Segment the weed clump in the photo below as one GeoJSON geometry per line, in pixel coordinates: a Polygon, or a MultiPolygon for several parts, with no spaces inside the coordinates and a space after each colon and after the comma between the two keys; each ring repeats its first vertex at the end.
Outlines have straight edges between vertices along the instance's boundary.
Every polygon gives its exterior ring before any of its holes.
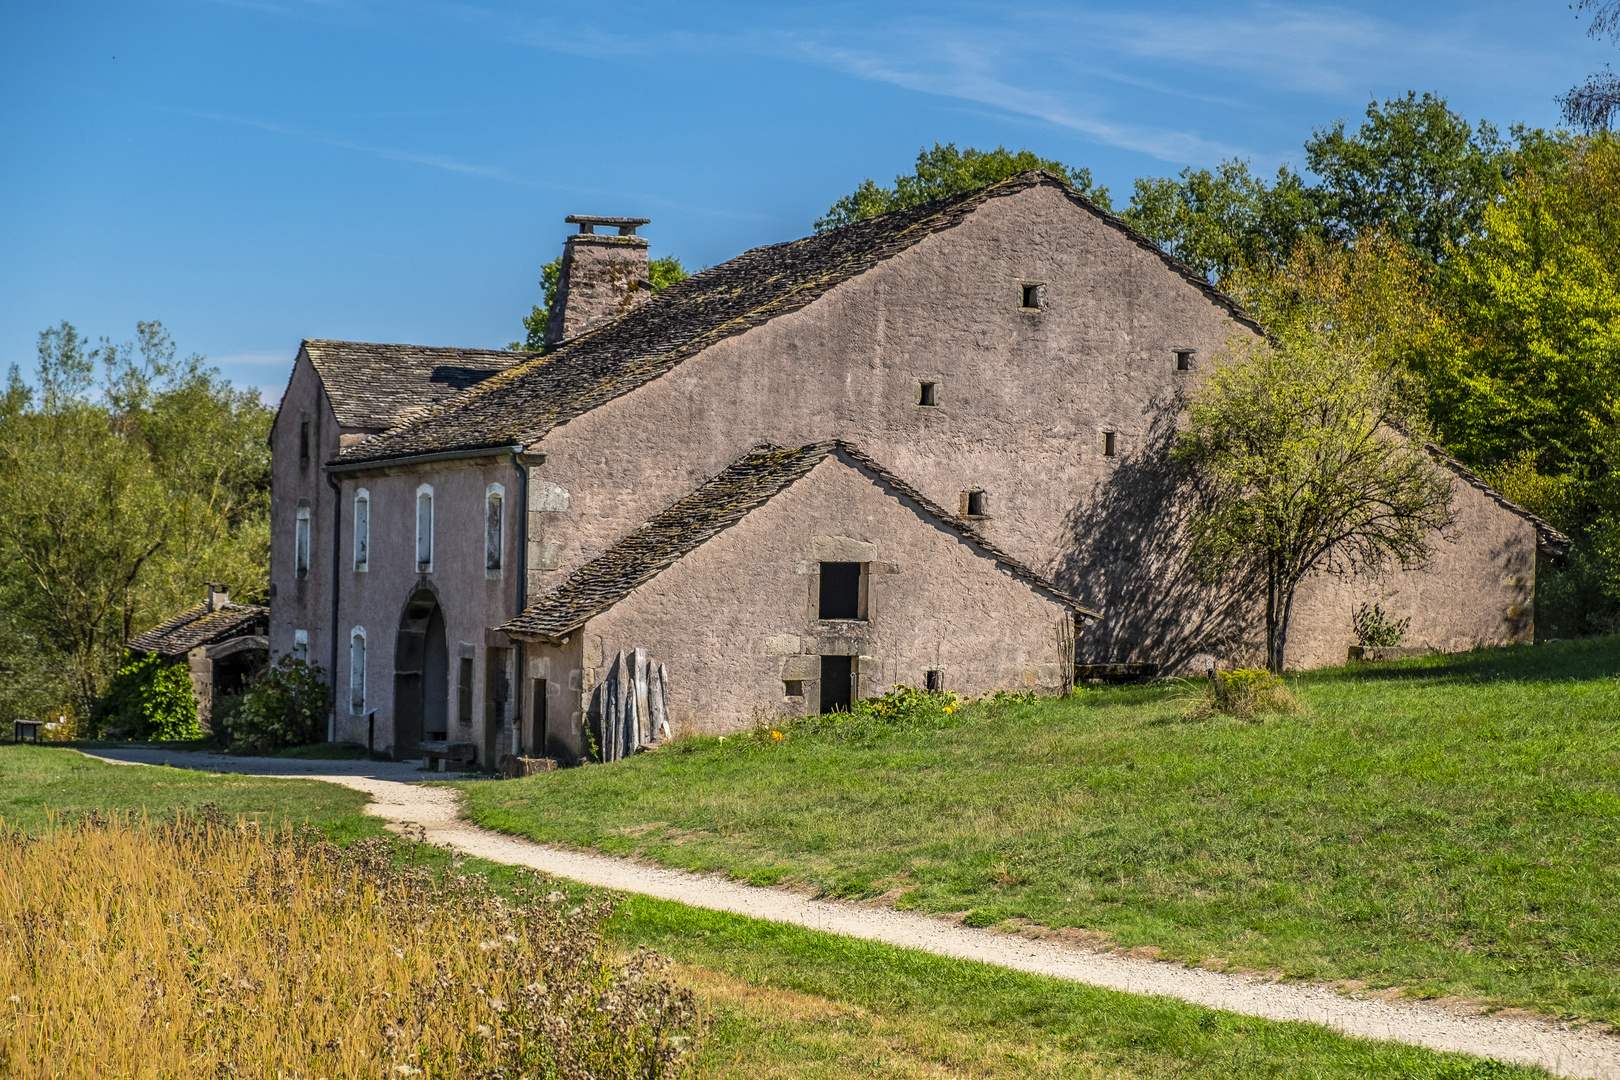
{"type": "Polygon", "coordinates": [[[1263,669],[1238,669],[1228,672],[1212,671],[1208,680],[1199,685],[1188,710],[1189,719],[1200,719],[1219,714],[1241,719],[1249,719],[1260,713],[1291,713],[1297,710],[1298,704],[1280,677],[1263,669]]]}
{"type": "Polygon", "coordinates": [[[844,741],[862,741],[898,732],[930,730],[954,726],[965,702],[951,691],[930,691],[899,684],[885,694],[858,700],[849,712],[835,712],[806,717],[795,722],[789,730],[795,734],[818,733],[844,741]]]}
{"type": "Polygon", "coordinates": [[[619,959],[605,937],[613,902],[599,899],[576,906],[536,876],[513,902],[501,899],[481,877],[444,876],[396,864],[391,844],[373,839],[342,849],[313,830],[297,833],[226,822],[215,812],[156,824],[94,815],[32,837],[12,830],[0,837],[0,1075],[23,1078],[69,1075],[142,1078],[374,1076],[580,1078],[674,1077],[688,1073],[701,1025],[692,995],[671,983],[667,961],[646,950],[619,959]]]}

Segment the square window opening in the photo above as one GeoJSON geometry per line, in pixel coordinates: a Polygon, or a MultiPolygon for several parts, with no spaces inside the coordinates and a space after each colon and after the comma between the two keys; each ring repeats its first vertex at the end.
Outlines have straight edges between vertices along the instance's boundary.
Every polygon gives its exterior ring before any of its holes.
{"type": "Polygon", "coordinates": [[[1021,289],[1021,308],[1027,310],[1038,310],[1043,307],[1044,293],[1044,287],[1039,285],[1024,285],[1021,289]]]}
{"type": "Polygon", "coordinates": [[[1103,434],[1103,456],[1108,457],[1116,456],[1116,433],[1106,430],[1103,434]]]}
{"type": "Polygon", "coordinates": [[[943,691],[943,671],[939,669],[929,669],[925,671],[925,690],[932,692],[938,692],[943,691]]]}
{"type": "Polygon", "coordinates": [[[962,506],[962,512],[965,517],[983,517],[988,515],[988,500],[986,492],[982,490],[970,490],[963,493],[962,506]]]}
{"type": "Polygon", "coordinates": [[[918,405],[925,407],[937,407],[938,403],[937,396],[937,383],[925,381],[919,384],[918,405]]]}
{"type": "Polygon", "coordinates": [[[803,680],[784,680],[784,696],[792,698],[799,698],[804,696],[803,680]]]}
{"type": "Polygon", "coordinates": [[[1175,370],[1180,371],[1187,371],[1191,370],[1193,353],[1191,350],[1176,350],[1174,354],[1175,356],[1175,370]]]}
{"type": "Polygon", "coordinates": [[[868,572],[870,564],[853,562],[821,562],[819,566],[818,618],[825,620],[865,620],[867,616],[868,572]]]}

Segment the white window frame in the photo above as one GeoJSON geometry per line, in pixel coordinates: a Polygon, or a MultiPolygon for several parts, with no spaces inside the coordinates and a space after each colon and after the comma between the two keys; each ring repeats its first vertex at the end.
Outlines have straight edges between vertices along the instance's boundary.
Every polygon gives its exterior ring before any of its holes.
{"type": "Polygon", "coordinates": [[[367,635],[364,627],[356,626],[351,630],[350,637],[349,679],[350,687],[350,711],[352,715],[360,716],[365,714],[367,701],[367,635]]]}
{"type": "Polygon", "coordinates": [[[418,486],[413,504],[416,523],[416,544],[415,549],[417,573],[431,573],[433,569],[435,545],[436,516],[434,502],[434,490],[431,484],[423,484],[418,486]],[[423,523],[422,501],[425,496],[427,500],[427,528],[424,536],[423,523]]]}
{"type": "Polygon", "coordinates": [[[485,502],[485,564],[486,578],[497,579],[502,578],[505,562],[505,531],[506,525],[505,488],[499,483],[490,483],[486,489],[485,502]],[[491,523],[492,507],[498,503],[500,508],[498,521],[491,523]],[[495,528],[494,545],[490,545],[492,523],[495,528]],[[494,565],[491,565],[491,555],[494,555],[494,565]]]}
{"type": "Polygon", "coordinates": [[[294,548],[295,574],[298,579],[306,579],[309,575],[311,559],[311,508],[307,506],[300,506],[297,511],[295,526],[294,548]]]}
{"type": "Polygon", "coordinates": [[[367,489],[361,488],[356,491],[353,502],[354,568],[356,572],[364,573],[369,571],[369,551],[370,497],[367,489]]]}
{"type": "Polygon", "coordinates": [[[292,652],[293,658],[308,663],[308,629],[295,629],[294,634],[292,652]]]}

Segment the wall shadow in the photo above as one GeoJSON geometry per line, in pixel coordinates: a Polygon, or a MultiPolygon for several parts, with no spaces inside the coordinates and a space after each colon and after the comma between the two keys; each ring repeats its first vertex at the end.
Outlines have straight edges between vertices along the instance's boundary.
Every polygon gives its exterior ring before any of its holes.
{"type": "Polygon", "coordinates": [[[1168,456],[1176,438],[1176,402],[1162,402],[1150,423],[1142,448],[1111,463],[1106,477],[1093,484],[1064,519],[1062,553],[1053,563],[1053,577],[1059,585],[1105,613],[1102,623],[1087,626],[1076,641],[1077,663],[1156,662],[1165,675],[1201,671],[1208,657],[1223,665],[1263,663],[1264,637],[1258,570],[1235,567],[1214,581],[1199,576],[1190,562],[1186,532],[1189,521],[1209,504],[1206,494],[1168,456]]]}

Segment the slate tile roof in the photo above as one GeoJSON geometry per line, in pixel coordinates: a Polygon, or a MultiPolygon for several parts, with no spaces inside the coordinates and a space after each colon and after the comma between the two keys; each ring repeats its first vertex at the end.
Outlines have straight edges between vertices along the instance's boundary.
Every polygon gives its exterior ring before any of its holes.
{"type": "Polygon", "coordinates": [[[1031,170],[986,187],[851,224],[798,240],[756,248],[665,289],[633,312],[494,376],[466,393],[425,411],[395,430],[349,447],[338,459],[347,463],[410,455],[532,443],[552,429],[659,376],[717,342],[806,306],[835,286],[866,271],[933,234],[954,227],[987,201],[1041,186],[1053,187],[1155,256],[1246,325],[1259,328],[1234,301],[1126,224],[1094,205],[1058,177],[1031,170]]]}
{"type": "Polygon", "coordinates": [[[499,629],[523,637],[554,639],[575,630],[686,555],[780,493],[830,455],[839,453],[964,537],[1000,568],[1084,616],[1098,619],[1102,617],[984,539],[972,526],[941,508],[848,443],[831,441],[790,448],[761,445],[569,576],[559,588],[543,596],[499,629]]]}
{"type": "Polygon", "coordinates": [[[320,376],[341,426],[382,431],[406,421],[412,414],[478,384],[520,362],[531,358],[531,353],[326,340],[305,340],[302,344],[320,376]]]}
{"type": "Polygon", "coordinates": [[[175,656],[182,655],[194,647],[214,644],[235,637],[268,633],[269,609],[263,606],[232,603],[225,603],[216,611],[210,611],[208,604],[204,602],[164,622],[129,641],[127,647],[132,652],[175,656]]]}

